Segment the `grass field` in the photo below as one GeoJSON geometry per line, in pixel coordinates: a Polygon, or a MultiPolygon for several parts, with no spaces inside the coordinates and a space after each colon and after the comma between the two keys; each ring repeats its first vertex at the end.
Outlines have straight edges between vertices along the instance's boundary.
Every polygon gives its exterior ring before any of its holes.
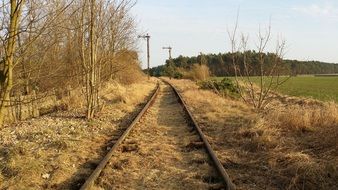
{"type": "MultiPolygon", "coordinates": [[[[306,97],[310,97],[316,99],[325,101],[329,101],[334,100],[332,101],[338,102],[338,76],[321,76],[317,77],[311,76],[296,76],[298,77],[293,77],[291,78],[281,86],[279,88],[277,91],[284,94],[293,96],[306,97]]],[[[252,77],[254,81],[258,81],[258,77],[252,77]]]]}

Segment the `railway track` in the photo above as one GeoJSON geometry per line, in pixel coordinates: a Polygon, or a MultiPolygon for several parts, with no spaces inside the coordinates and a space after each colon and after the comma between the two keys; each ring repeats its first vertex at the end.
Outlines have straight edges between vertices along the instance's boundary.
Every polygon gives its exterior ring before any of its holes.
{"type": "Polygon", "coordinates": [[[116,142],[88,179],[84,183],[80,190],[95,189],[231,189],[235,188],[224,169],[198,125],[191,113],[188,109],[183,99],[175,88],[166,82],[161,82],[156,89],[148,102],[137,116],[116,142]]]}

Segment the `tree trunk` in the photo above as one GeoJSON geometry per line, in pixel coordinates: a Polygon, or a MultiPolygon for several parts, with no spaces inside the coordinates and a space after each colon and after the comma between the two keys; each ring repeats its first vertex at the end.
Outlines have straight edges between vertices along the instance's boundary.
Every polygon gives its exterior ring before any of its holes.
{"type": "Polygon", "coordinates": [[[8,111],[7,112],[9,105],[10,107],[10,96],[13,85],[13,74],[14,58],[16,43],[16,38],[18,33],[18,29],[21,11],[22,5],[23,5],[25,0],[19,1],[19,3],[15,0],[11,0],[10,2],[11,10],[9,26],[9,30],[8,41],[5,48],[6,50],[5,58],[4,62],[5,62],[4,68],[3,75],[6,78],[3,82],[3,90],[0,94],[0,126],[4,123],[5,115],[8,111]]]}
{"type": "Polygon", "coordinates": [[[97,76],[96,69],[97,65],[96,60],[96,52],[95,23],[95,10],[96,4],[95,0],[91,0],[90,9],[90,27],[89,31],[90,45],[90,53],[89,74],[89,84],[88,88],[89,90],[87,106],[87,119],[92,119],[94,116],[97,105],[98,93],[96,81],[97,81],[97,76]]]}

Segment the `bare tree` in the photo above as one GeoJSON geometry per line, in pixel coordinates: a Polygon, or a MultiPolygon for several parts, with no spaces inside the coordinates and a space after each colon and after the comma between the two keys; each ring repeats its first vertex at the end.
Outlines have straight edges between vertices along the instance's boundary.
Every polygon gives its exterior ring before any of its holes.
{"type": "Polygon", "coordinates": [[[275,90],[290,78],[288,77],[281,77],[280,73],[283,68],[283,60],[286,41],[278,39],[274,53],[266,53],[267,47],[271,39],[271,23],[264,33],[260,30],[258,34],[258,39],[257,48],[258,56],[257,65],[254,65],[252,61],[247,56],[248,52],[248,48],[247,48],[249,37],[243,34],[238,37],[237,35],[238,31],[238,16],[233,31],[228,30],[228,33],[231,45],[232,61],[233,68],[235,75],[235,81],[241,98],[247,103],[252,105],[256,109],[264,109],[269,103],[271,99],[271,92],[275,90]],[[258,69],[258,73],[254,72],[258,69]]]}
{"type": "Polygon", "coordinates": [[[1,41],[0,52],[0,118],[2,123],[9,107],[11,98],[15,94],[30,94],[33,90],[43,92],[56,88],[62,89],[66,84],[75,87],[82,86],[87,104],[86,118],[91,119],[99,109],[99,92],[101,83],[114,77],[116,73],[128,69],[136,69],[135,64],[135,35],[136,31],[134,19],[129,13],[135,2],[131,0],[114,0],[110,1],[102,0],[60,0],[56,1],[34,0],[4,0],[0,6],[0,37],[1,41]]]}
{"type": "Polygon", "coordinates": [[[94,0],[82,0],[82,6],[80,14],[81,15],[80,20],[80,30],[78,31],[78,35],[80,43],[80,54],[81,62],[84,74],[85,93],[87,105],[87,112],[86,116],[89,120],[94,116],[97,100],[96,100],[98,89],[96,89],[97,86],[96,81],[96,71],[97,67],[96,62],[96,40],[95,33],[96,21],[95,17],[96,1],[94,0]]]}
{"type": "Polygon", "coordinates": [[[55,20],[61,13],[65,11],[72,1],[61,5],[54,9],[48,9],[50,4],[56,3],[59,4],[58,2],[49,2],[49,4],[44,1],[34,0],[12,0],[8,1],[2,1],[0,20],[0,40],[4,48],[0,50],[2,53],[2,61],[1,72],[0,90],[1,88],[0,97],[0,126],[4,121],[4,117],[8,112],[8,108],[10,105],[11,96],[13,88],[18,84],[13,80],[20,78],[19,76],[21,75],[25,84],[26,92],[29,92],[30,78],[31,71],[29,70],[30,60],[34,50],[34,48],[32,48],[45,32],[55,24],[55,20]],[[20,64],[22,69],[21,73],[15,71],[20,64]]]}
{"type": "MultiPolygon", "coordinates": [[[[81,46],[80,51],[81,62],[84,74],[85,93],[87,104],[87,118],[90,119],[94,117],[95,113],[99,108],[99,100],[98,96],[101,82],[100,81],[102,78],[108,75],[112,76],[115,71],[113,67],[118,65],[116,62],[117,53],[125,48],[129,48],[133,43],[131,39],[133,33],[135,29],[133,24],[133,20],[127,14],[132,6],[131,1],[109,1],[109,2],[102,0],[97,1],[93,0],[83,0],[79,25],[81,29],[78,31],[78,35],[81,46]],[[110,74],[102,74],[102,70],[106,70],[110,74]],[[108,69],[102,69],[102,67],[107,68],[108,65],[108,69]]],[[[124,63],[123,66],[127,66],[124,63]]]]}

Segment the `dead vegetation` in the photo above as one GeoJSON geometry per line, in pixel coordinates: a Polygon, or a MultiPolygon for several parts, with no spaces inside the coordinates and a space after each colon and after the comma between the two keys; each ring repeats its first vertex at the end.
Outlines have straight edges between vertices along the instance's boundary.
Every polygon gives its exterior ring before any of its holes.
{"type": "Polygon", "coordinates": [[[272,101],[264,112],[257,112],[247,105],[239,101],[221,97],[210,91],[200,90],[194,82],[187,80],[170,80],[183,95],[193,113],[202,127],[203,131],[207,136],[233,181],[239,189],[337,189],[338,173],[338,143],[337,139],[338,131],[338,118],[337,105],[331,102],[325,103],[316,101],[290,97],[281,99],[277,98],[272,101]]]}
{"type": "Polygon", "coordinates": [[[129,85],[124,85],[114,82],[109,83],[105,85],[101,98],[106,103],[100,114],[94,119],[90,121],[86,121],[83,116],[83,112],[78,112],[78,108],[84,108],[79,105],[84,100],[80,97],[76,98],[76,94],[70,99],[72,103],[67,111],[61,111],[37,118],[6,126],[0,130],[0,189],[78,189],[85,179],[97,165],[111,145],[109,141],[113,135],[126,125],[126,123],[135,113],[156,86],[156,81],[152,79],[152,82],[141,82],[129,85]]]}

